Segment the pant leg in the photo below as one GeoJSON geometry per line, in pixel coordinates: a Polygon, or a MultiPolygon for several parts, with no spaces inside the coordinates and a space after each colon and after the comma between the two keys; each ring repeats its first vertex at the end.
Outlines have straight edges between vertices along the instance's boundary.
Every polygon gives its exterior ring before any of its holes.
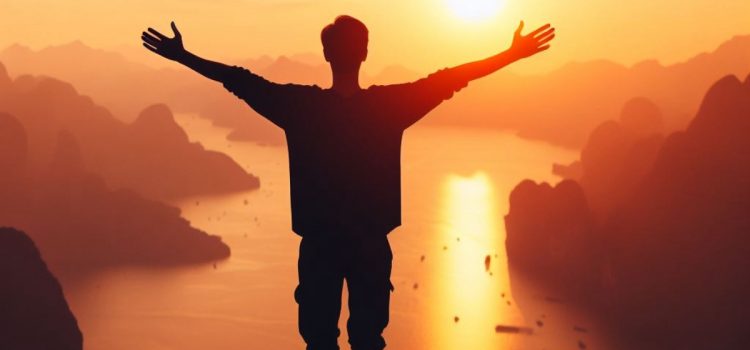
{"type": "Polygon", "coordinates": [[[345,273],[349,294],[349,302],[350,317],[347,324],[349,340],[353,350],[383,350],[386,344],[382,334],[389,321],[389,304],[392,287],[390,280],[392,264],[392,252],[386,236],[382,235],[359,240],[355,243],[345,273]]]}
{"type": "Polygon", "coordinates": [[[339,350],[337,342],[340,332],[338,325],[340,313],[343,282],[343,273],[340,262],[340,253],[338,248],[325,241],[303,238],[300,247],[300,253],[298,262],[299,284],[295,291],[295,299],[299,305],[298,324],[300,333],[307,344],[307,350],[339,350]]]}

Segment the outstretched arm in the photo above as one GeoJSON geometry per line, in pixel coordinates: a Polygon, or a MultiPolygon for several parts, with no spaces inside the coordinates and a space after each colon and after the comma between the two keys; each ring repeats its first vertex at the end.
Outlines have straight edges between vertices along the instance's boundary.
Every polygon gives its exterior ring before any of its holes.
{"type": "Polygon", "coordinates": [[[516,61],[533,55],[546,50],[550,47],[549,43],[555,36],[555,29],[548,24],[537,29],[526,35],[521,34],[525,23],[521,22],[515,33],[511,47],[507,50],[489,58],[438,71],[422,79],[409,83],[392,85],[383,90],[392,102],[384,104],[383,109],[390,110],[389,114],[394,115],[395,121],[401,128],[406,128],[420,119],[430,111],[444,101],[452,97],[454,93],[467,86],[468,82],[488,75],[516,61]]]}
{"type": "Polygon", "coordinates": [[[531,56],[546,50],[550,47],[549,43],[555,36],[555,29],[548,24],[538,28],[527,35],[523,35],[524,22],[522,21],[514,34],[513,43],[509,49],[486,59],[465,64],[449,69],[454,75],[465,81],[471,81],[488,75],[514,62],[531,56]]]}
{"type": "Polygon", "coordinates": [[[241,67],[231,66],[201,58],[187,51],[184,47],[181,34],[173,21],[171,25],[174,35],[170,38],[152,28],[142,33],[143,47],[163,57],[180,63],[208,78],[220,82],[230,92],[245,102],[258,113],[278,126],[284,128],[290,115],[298,115],[298,110],[302,104],[289,101],[300,101],[300,96],[304,96],[304,87],[287,84],[277,84],[269,81],[241,67]]]}
{"type": "Polygon", "coordinates": [[[170,38],[152,28],[148,28],[148,30],[143,32],[141,38],[145,48],[161,56],[182,64],[210,79],[222,82],[226,80],[234,69],[230,66],[217,62],[204,59],[187,51],[184,47],[181,33],[176,26],[174,22],[171,22],[171,27],[175,37],[170,38]]]}

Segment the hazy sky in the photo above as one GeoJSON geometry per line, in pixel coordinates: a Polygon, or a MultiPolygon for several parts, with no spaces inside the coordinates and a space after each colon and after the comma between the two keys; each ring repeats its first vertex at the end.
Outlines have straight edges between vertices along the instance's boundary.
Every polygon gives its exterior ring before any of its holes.
{"type": "Polygon", "coordinates": [[[136,0],[0,0],[0,48],[18,42],[37,48],[78,39],[94,47],[109,48],[140,45],[139,32],[148,25],[167,30],[169,20],[174,19],[182,30],[188,48],[196,53],[216,58],[320,52],[319,31],[338,14],[350,14],[363,20],[370,29],[370,67],[380,67],[390,64],[402,64],[417,70],[426,71],[490,55],[506,47],[519,20],[525,18],[529,27],[551,21],[558,29],[558,38],[549,54],[517,68],[522,70],[554,68],[568,61],[605,58],[628,64],[647,58],[656,58],[666,63],[683,60],[703,51],[712,50],[720,43],[738,34],[750,34],[750,0],[744,0],[500,0],[502,9],[485,19],[468,20],[459,16],[449,4],[451,0],[176,0],[152,1],[136,0]]]}

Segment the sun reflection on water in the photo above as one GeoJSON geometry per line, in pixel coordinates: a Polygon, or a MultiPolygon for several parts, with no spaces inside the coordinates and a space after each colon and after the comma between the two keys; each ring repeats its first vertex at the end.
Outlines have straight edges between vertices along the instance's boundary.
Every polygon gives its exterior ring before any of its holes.
{"type": "Polygon", "coordinates": [[[501,215],[492,181],[488,175],[482,172],[478,172],[468,177],[455,175],[450,175],[445,178],[442,188],[442,214],[445,224],[439,232],[439,236],[445,244],[437,270],[441,275],[437,280],[436,296],[437,304],[431,317],[432,327],[435,332],[431,338],[435,342],[431,348],[454,349],[458,348],[473,349],[485,348],[498,343],[498,337],[493,330],[494,325],[503,318],[501,294],[510,291],[504,249],[502,249],[503,232],[498,226],[501,215]],[[489,269],[485,269],[485,258],[490,257],[489,269]]]}

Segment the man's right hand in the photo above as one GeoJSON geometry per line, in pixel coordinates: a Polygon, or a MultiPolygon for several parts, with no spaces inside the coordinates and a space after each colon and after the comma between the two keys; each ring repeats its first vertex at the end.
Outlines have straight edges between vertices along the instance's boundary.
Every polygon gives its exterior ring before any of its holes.
{"type": "Polygon", "coordinates": [[[179,59],[185,56],[187,52],[183,45],[182,36],[174,22],[171,22],[171,27],[174,34],[174,38],[170,38],[164,35],[152,28],[148,28],[148,32],[144,31],[141,37],[143,41],[143,46],[147,49],[161,56],[171,60],[179,61],[179,59]]]}

